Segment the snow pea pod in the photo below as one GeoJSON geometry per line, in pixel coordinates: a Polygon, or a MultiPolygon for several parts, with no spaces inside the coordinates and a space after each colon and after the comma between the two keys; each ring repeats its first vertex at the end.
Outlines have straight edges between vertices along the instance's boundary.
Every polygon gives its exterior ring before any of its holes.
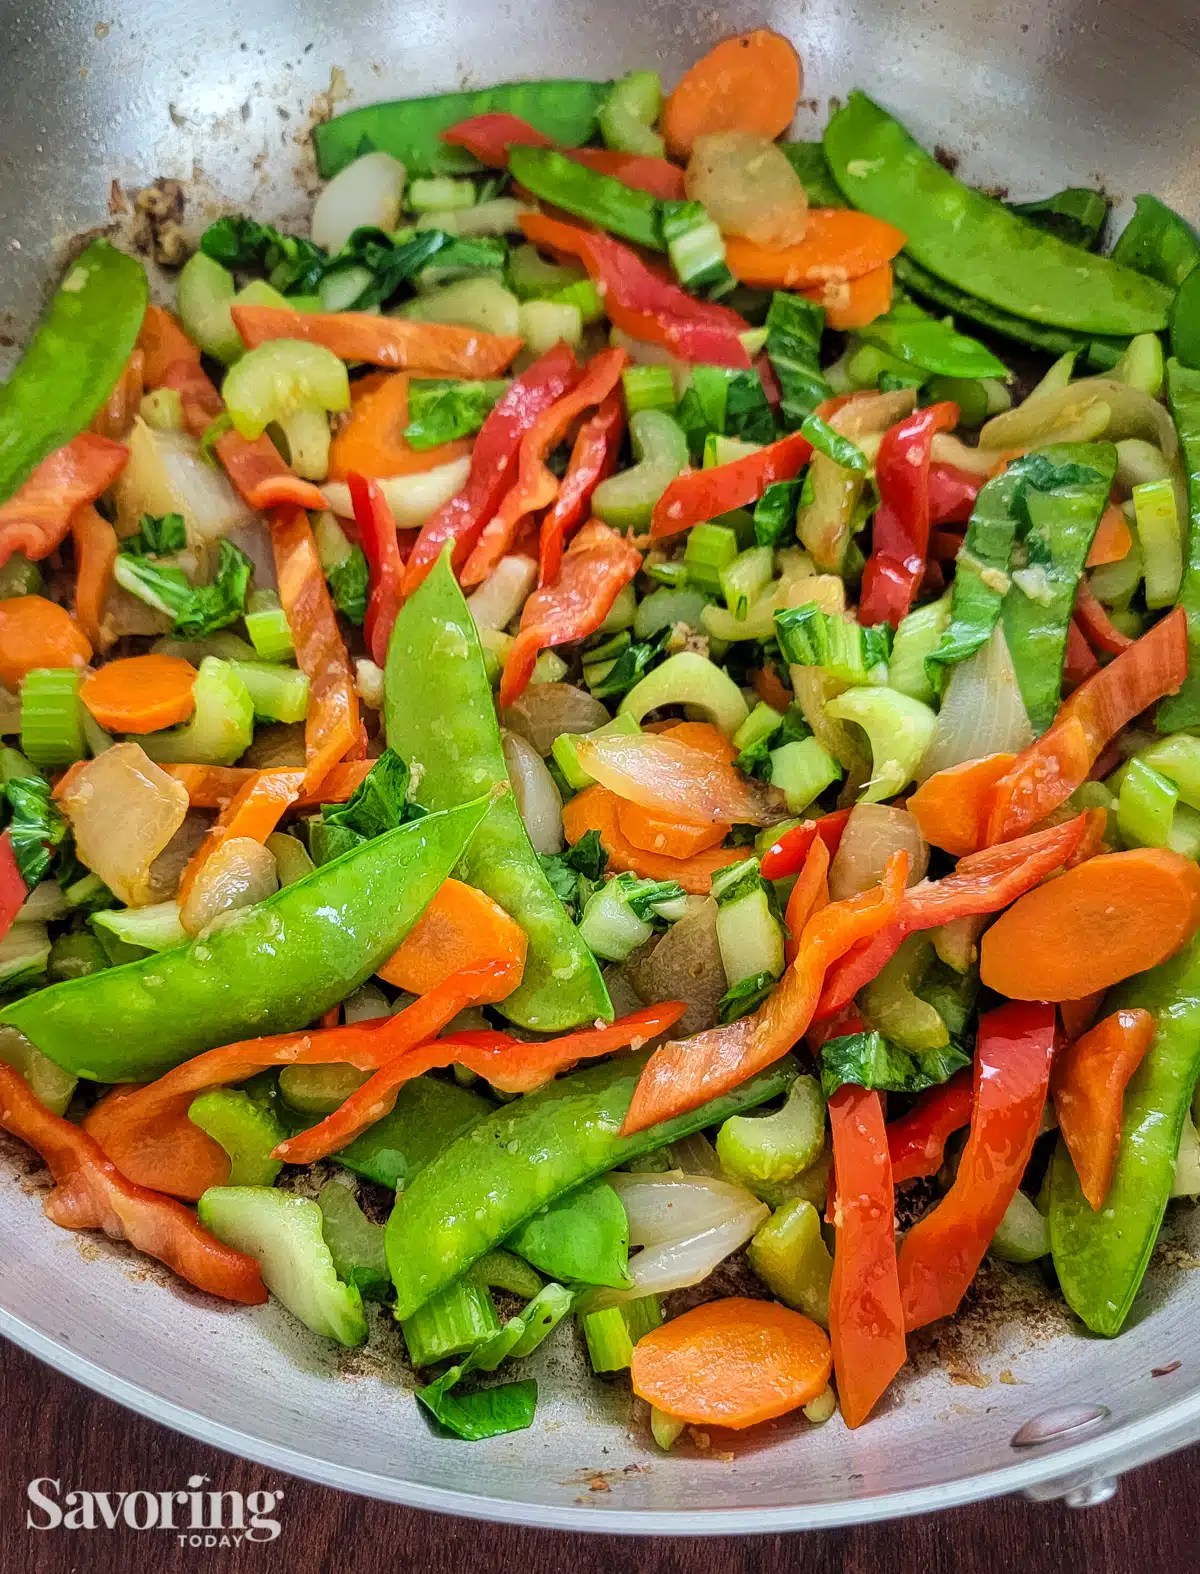
{"type": "Polygon", "coordinates": [[[535,196],[633,242],[656,250],[665,250],[660,201],[648,193],[624,184],[619,180],[579,164],[551,148],[512,147],[508,163],[513,178],[535,196]]]}
{"type": "Polygon", "coordinates": [[[1034,321],[1087,334],[1130,335],[1161,330],[1166,324],[1171,295],[1163,285],[1106,258],[1081,251],[1007,209],[1003,204],[963,184],[920,147],[902,125],[861,92],[854,92],[827,125],[823,145],[837,183],[852,204],[897,226],[907,235],[906,251],[936,275],[994,305],[1034,321]]]}
{"type": "Polygon", "coordinates": [[[1116,241],[1111,255],[1119,263],[1158,280],[1171,289],[1177,289],[1200,262],[1200,239],[1184,219],[1153,195],[1143,193],[1135,198],[1135,214],[1116,241]]]}
{"type": "Polygon", "coordinates": [[[443,814],[431,814],[367,842],[241,913],[215,932],[127,964],[41,990],[9,1005],[0,1015],[53,1060],[80,1077],[109,1082],[150,1081],[199,1052],[248,1037],[297,1030],[354,992],[400,944],[459,859],[488,810],[488,799],[480,798],[443,814]]]}
{"type": "Polygon", "coordinates": [[[639,1052],[571,1074],[500,1109],[458,1138],[422,1171],[399,1198],[387,1225],[387,1259],[397,1291],[396,1316],[405,1318],[513,1232],[546,1203],[638,1155],[676,1140],[783,1093],[798,1071],[790,1055],[727,1094],[695,1110],[627,1137],[619,1133],[649,1052],[639,1052]]]}
{"type": "Polygon", "coordinates": [[[1120,1143],[1112,1180],[1103,1208],[1094,1212],[1083,1196],[1067,1147],[1060,1141],[1053,1160],[1050,1190],[1050,1238],[1054,1264],[1066,1300],[1091,1330],[1111,1337],[1119,1333],[1141,1284],[1171,1192],[1181,1133],[1200,1070],[1200,935],[1174,958],[1128,981],[1106,997],[1103,1012],[1136,1007],[1150,1011],[1156,1019],[1155,1037],[1125,1091],[1120,1143]]]}
{"type": "Polygon", "coordinates": [[[71,267],[44,314],[29,345],[10,377],[0,387],[0,504],[10,497],[44,458],[79,434],[88,424],[111,391],[134,346],[149,296],[146,276],[141,264],[100,239],[91,243],[71,267]]]}
{"type": "Polygon", "coordinates": [[[455,1138],[494,1109],[494,1103],[480,1093],[452,1082],[421,1076],[402,1086],[392,1113],[368,1128],[348,1146],[331,1156],[334,1163],[398,1192],[410,1184],[415,1175],[455,1138]]]}
{"type": "MultiPolygon", "coordinates": [[[[449,556],[445,553],[398,613],[389,646],[385,690],[385,714],[388,743],[411,766],[414,796],[428,809],[446,809],[508,779],[492,695],[474,621],[454,577],[449,556]]],[[[524,929],[530,941],[522,984],[499,1007],[513,1022],[536,1031],[561,1031],[602,1018],[611,1021],[613,1012],[598,966],[550,885],[529,840],[511,792],[495,804],[461,860],[460,877],[496,900],[524,929]]]]}
{"type": "Polygon", "coordinates": [[[1166,364],[1166,387],[1168,404],[1179,437],[1181,458],[1187,482],[1188,518],[1186,537],[1185,567],[1177,603],[1184,607],[1188,622],[1189,671],[1181,690],[1161,702],[1156,713],[1157,731],[1168,733],[1200,725],[1200,370],[1191,369],[1172,357],[1166,364]]]}

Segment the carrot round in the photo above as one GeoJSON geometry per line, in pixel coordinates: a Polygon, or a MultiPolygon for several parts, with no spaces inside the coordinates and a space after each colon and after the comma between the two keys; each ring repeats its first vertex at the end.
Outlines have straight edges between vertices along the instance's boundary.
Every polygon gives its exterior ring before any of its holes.
{"type": "Polygon", "coordinates": [[[766,28],[723,39],[689,69],[665,103],[660,124],[671,155],[686,160],[699,135],[731,131],[755,133],[774,140],[791,125],[802,86],[801,60],[789,40],[766,28]]]}
{"type": "Polygon", "coordinates": [[[1153,1014],[1140,1008],[1116,1011],[1071,1044],[1056,1066],[1053,1090],[1055,1111],[1085,1197],[1092,1209],[1098,1212],[1107,1196],[1120,1138],[1124,1089],[1149,1047],[1156,1029],[1153,1014]]]}
{"type": "Polygon", "coordinates": [[[70,668],[84,666],[91,659],[92,647],[73,617],[65,609],[43,597],[32,595],[0,600],[0,679],[11,688],[17,688],[28,672],[40,668],[70,668]]]}
{"type": "Polygon", "coordinates": [[[1144,848],[1094,857],[1023,896],[984,933],[981,946],[981,977],[984,984],[1011,999],[1053,1001],[1076,1000],[1163,962],[1191,937],[1200,922],[1200,867],[1168,849],[1144,848]]]}
{"type": "Polygon", "coordinates": [[[825,308],[825,327],[845,332],[865,327],[890,310],[893,291],[893,275],[890,263],[886,263],[846,282],[833,281],[822,289],[801,291],[807,298],[825,308]]]}
{"type": "Polygon", "coordinates": [[[194,710],[193,690],[196,677],[196,669],[183,658],[149,654],[114,661],[88,676],[80,688],[80,698],[100,726],[113,731],[138,734],[150,733],[186,720],[194,710]]]}
{"type": "MultiPolygon", "coordinates": [[[[520,926],[488,895],[457,880],[447,878],[430,903],[421,918],[395,953],[377,971],[385,981],[416,995],[424,995],[444,982],[451,974],[494,961],[507,962],[517,969],[523,966],[528,940],[520,926]]],[[[511,979],[505,993],[516,987],[519,978],[511,979]]]]}
{"type": "Polygon", "coordinates": [[[817,1397],[826,1387],[833,1366],[829,1338],[813,1320],[773,1302],[733,1297],[700,1305],[643,1336],[633,1350],[631,1369],[633,1391],[659,1408],[688,1423],[742,1429],[791,1411],[817,1397]]]}
{"type": "Polygon", "coordinates": [[[1016,755],[1009,753],[998,753],[935,772],[908,798],[906,807],[915,820],[925,840],[957,857],[976,852],[987,844],[987,829],[996,783],[1012,768],[1016,755]]]}
{"type": "Polygon", "coordinates": [[[773,250],[739,236],[726,237],[726,259],[731,272],[741,282],[759,287],[828,289],[836,294],[838,287],[884,268],[905,245],[904,233],[887,222],[853,209],[810,209],[803,241],[773,250]]]}
{"type": "Polygon", "coordinates": [[[404,432],[408,424],[409,375],[398,373],[384,376],[352,400],[351,416],[330,444],[329,477],[333,480],[345,480],[352,471],[377,479],[427,471],[471,453],[472,443],[463,439],[424,450],[414,450],[405,439],[404,432]]]}

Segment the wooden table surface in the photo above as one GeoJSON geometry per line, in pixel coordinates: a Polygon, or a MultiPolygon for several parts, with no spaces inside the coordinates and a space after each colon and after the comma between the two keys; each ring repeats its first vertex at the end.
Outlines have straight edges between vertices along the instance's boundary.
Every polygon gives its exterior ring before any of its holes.
{"type": "Polygon", "coordinates": [[[977,1570],[1009,1574],[1176,1574],[1195,1569],[1200,1530],[1200,1447],[1128,1475],[1116,1499],[1086,1512],[1006,1500],[892,1524],[791,1536],[655,1540],[532,1531],[414,1512],[311,1485],[208,1448],[123,1410],[0,1340],[0,1411],[6,1431],[0,1450],[0,1571],[4,1574],[159,1574],[226,1570],[257,1574],[549,1574],[774,1574],[801,1569],[807,1574],[966,1574],[977,1570]],[[35,1477],[59,1478],[63,1496],[73,1487],[157,1492],[178,1488],[195,1474],[209,1477],[205,1490],[284,1491],[277,1513],[282,1534],[272,1543],[209,1551],[180,1547],[170,1531],[28,1529],[26,1484],[35,1477]]]}

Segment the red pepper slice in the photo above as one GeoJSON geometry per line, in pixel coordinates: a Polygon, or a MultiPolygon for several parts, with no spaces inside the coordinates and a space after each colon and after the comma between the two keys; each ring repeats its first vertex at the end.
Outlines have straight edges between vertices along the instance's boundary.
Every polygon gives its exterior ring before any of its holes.
{"type": "MultiPolygon", "coordinates": [[[[551,148],[557,144],[521,118],[507,113],[494,113],[468,118],[441,134],[441,139],[450,144],[467,148],[482,163],[497,170],[507,168],[512,146],[551,148]]],[[[590,148],[558,148],[565,157],[618,180],[627,185],[667,200],[681,200],[685,197],[684,170],[662,158],[623,153],[617,150],[590,148]]]]}
{"type": "Polygon", "coordinates": [[[348,482],[355,519],[359,527],[362,547],[369,569],[369,597],[363,624],[364,636],[373,661],[381,668],[386,663],[388,640],[401,603],[404,565],[400,553],[394,516],[378,483],[357,473],[350,473],[348,482]]]}
{"type": "Polygon", "coordinates": [[[858,621],[867,626],[886,622],[896,627],[907,613],[924,571],[928,553],[931,516],[930,461],[934,433],[957,426],[959,413],[957,405],[948,400],[914,412],[884,433],[876,463],[876,481],[881,499],[873,521],[873,549],[864,571],[858,621]]]}
{"type": "Polygon", "coordinates": [[[953,1133],[969,1123],[974,1099],[972,1072],[964,1069],[943,1085],[928,1090],[903,1117],[887,1125],[888,1141],[894,1184],[935,1174],[943,1164],[945,1143],[953,1133]]]}
{"type": "Polygon", "coordinates": [[[571,349],[561,340],[517,378],[487,416],[476,438],[466,486],[423,525],[405,566],[403,593],[407,598],[423,580],[448,541],[453,543],[453,564],[460,569],[510,486],[516,470],[522,437],[537,420],[579,380],[580,371],[571,349]]]}
{"type": "Polygon", "coordinates": [[[1086,579],[1081,579],[1077,591],[1074,628],[1076,623],[1092,649],[1118,655],[1134,643],[1132,638],[1124,634],[1114,626],[1107,612],[1088,584],[1086,579]]]}
{"type": "Polygon", "coordinates": [[[1057,1021],[1052,1004],[1012,1002],[980,1018],[976,1044],[974,1108],[970,1131],[953,1186],[938,1205],[910,1229],[900,1247],[898,1265],[906,1328],[911,1331],[953,1313],[961,1302],[1018,1187],[1037,1135],[1048,1090],[1057,1021]]]}
{"type": "Polygon", "coordinates": [[[829,1303],[830,1333],[840,1406],[848,1428],[861,1426],[906,1359],[905,1326],[897,1268],[894,1221],[894,1188],[881,1100],[877,1092],[844,1083],[828,1101],[838,1202],[835,1211],[836,1243],[829,1303]]]}
{"type": "Polygon", "coordinates": [[[819,837],[832,855],[838,850],[851,809],[844,809],[791,828],[768,848],[761,861],[761,874],[768,879],[781,879],[797,873],[801,870],[813,841],[819,837]]]}
{"type": "Polygon", "coordinates": [[[228,1300],[253,1305],[265,1303],[267,1297],[256,1259],[217,1242],[181,1203],[145,1189],[126,1179],[85,1131],[44,1109],[16,1070],[0,1062],[0,1126],[36,1150],[49,1167],[56,1183],[43,1205],[48,1219],[70,1229],[102,1229],[113,1239],[123,1239],[162,1262],[198,1288],[228,1300]]]}
{"type": "Polygon", "coordinates": [[[7,934],[28,895],[28,890],[13,852],[10,832],[6,830],[0,837],[0,940],[7,934]]]}
{"type": "Polygon", "coordinates": [[[130,451],[122,444],[91,432],[80,434],[40,462],[19,489],[0,506],[0,566],[18,549],[32,560],[44,559],[62,543],[69,531],[73,514],[79,507],[93,502],[110,486],[125,465],[130,451]]]}
{"type": "Polygon", "coordinates": [[[1069,625],[1063,672],[1063,685],[1068,691],[1073,690],[1099,669],[1099,663],[1082,631],[1076,617],[1069,625]]]}
{"type": "Polygon", "coordinates": [[[542,519],[539,544],[539,586],[545,586],[558,578],[565,542],[583,520],[594,492],[601,481],[614,472],[625,427],[624,400],[615,388],[602,402],[596,412],[581,428],[573,447],[569,463],[554,505],[542,519]]]}
{"type": "Polygon", "coordinates": [[[686,471],[671,482],[654,507],[650,535],[656,540],[684,531],[724,513],[754,503],[773,482],[794,479],[812,457],[812,446],[801,433],[796,432],[741,458],[706,470],[686,471]]]}
{"type": "Polygon", "coordinates": [[[987,479],[946,463],[931,463],[929,475],[929,495],[931,525],[966,524],[971,517],[976,499],[987,479]]]}
{"type": "Polygon", "coordinates": [[[557,579],[533,592],[522,611],[520,631],[508,654],[501,681],[499,702],[502,707],[513,704],[529,684],[539,651],[550,646],[577,641],[595,632],[608,614],[621,590],[635,577],[641,567],[642,555],[624,536],[593,519],[579,531],[564,554],[557,579]]]}

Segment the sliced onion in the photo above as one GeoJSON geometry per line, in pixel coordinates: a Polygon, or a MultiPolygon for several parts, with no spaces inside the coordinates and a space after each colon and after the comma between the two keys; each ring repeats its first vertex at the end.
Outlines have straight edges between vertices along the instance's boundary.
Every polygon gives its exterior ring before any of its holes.
{"type": "Polygon", "coordinates": [[[316,244],[331,254],[341,251],[355,229],[363,226],[391,232],[397,228],[406,176],[405,166],[387,153],[373,152],[356,159],[339,172],[321,192],[314,207],[311,223],[311,237],[316,244]]]}
{"type": "Polygon", "coordinates": [[[175,898],[184,869],[201,844],[209,828],[211,816],[190,809],[183,822],[164,850],[153,862],[149,876],[149,891],[151,903],[157,904],[175,898]]]}
{"type": "Polygon", "coordinates": [[[917,779],[923,781],[940,770],[999,752],[1019,752],[1033,741],[1033,734],[1021,695],[1002,627],[997,625],[987,644],[971,657],[952,668],[943,698],[933,739],[921,763],[917,779]]]}
{"type": "Polygon", "coordinates": [[[502,710],[499,718],[503,727],[527,739],[542,757],[549,754],[556,738],[564,733],[589,733],[604,725],[611,719],[605,706],[584,689],[567,682],[532,684],[513,705],[502,710]]]}
{"type": "Polygon", "coordinates": [[[502,736],[504,755],[519,811],[535,852],[549,854],[561,852],[564,845],[564,836],[561,794],[541,756],[525,737],[505,731],[502,736]]]}
{"type": "Polygon", "coordinates": [[[1164,406],[1143,390],[1104,376],[1075,381],[1058,390],[1027,399],[1020,406],[991,418],[980,431],[980,445],[992,449],[1025,448],[1062,440],[1065,433],[1073,433],[1092,405],[1101,404],[1108,407],[1108,420],[1094,436],[1103,436],[1112,441],[1137,437],[1156,443],[1170,464],[1179,452],[1176,428],[1164,406]]]}
{"type": "Polygon", "coordinates": [[[72,826],[79,858],[129,906],[148,905],[158,898],[151,890],[150,867],[180,827],[188,811],[188,790],[151,761],[139,745],[127,742],[113,746],[87,763],[72,781],[60,804],[72,826]]]}
{"type": "Polygon", "coordinates": [[[624,800],[692,824],[707,825],[716,823],[770,825],[787,816],[784,795],[728,764],[675,739],[651,733],[595,735],[581,739],[576,747],[580,764],[594,779],[624,800]]]}
{"type": "Polygon", "coordinates": [[[385,689],[385,671],[374,662],[366,658],[357,658],[355,662],[355,685],[361,701],[371,709],[378,711],[382,709],[385,689]]]}
{"type": "Polygon", "coordinates": [[[493,571],[466,601],[478,628],[503,630],[521,610],[537,579],[538,564],[533,558],[522,554],[509,554],[502,558],[493,571]]]}
{"type": "Polygon", "coordinates": [[[715,900],[710,896],[691,899],[683,916],[669,928],[646,957],[630,964],[634,985],[645,1004],[654,1004],[669,1000],[683,1000],[688,1010],[672,1030],[671,1037],[683,1040],[716,1024],[719,1004],[728,987],[717,936],[715,900]]]}
{"type": "Polygon", "coordinates": [[[988,478],[1006,456],[1003,452],[990,448],[968,446],[951,433],[934,433],[931,455],[934,462],[948,464],[972,474],[988,478]]]}
{"type": "Polygon", "coordinates": [[[752,133],[730,131],[698,136],[684,177],[688,199],[702,203],[722,233],[745,237],[759,245],[773,250],[801,243],[808,225],[808,199],[803,184],[783,151],[771,140],[752,133]]]}
{"type": "Polygon", "coordinates": [[[257,516],[240,498],[223,470],[201,457],[199,441],[184,432],[154,430],[138,417],[126,440],[130,458],[114,485],[119,535],[135,534],[143,514],[160,516],[174,511],[183,515],[190,540],[212,540],[257,522],[257,516]]]}
{"type": "Polygon", "coordinates": [[[673,1167],[686,1175],[703,1176],[720,1179],[726,1178],[714,1145],[703,1133],[694,1133],[670,1145],[670,1155],[673,1167]]]}
{"type": "Polygon", "coordinates": [[[907,883],[913,886],[925,876],[929,861],[929,847],[923,838],[914,817],[905,810],[874,803],[860,803],[853,808],[845,826],[841,842],[829,869],[829,891],[832,900],[839,901],[870,889],[879,883],[891,854],[903,850],[909,854],[910,865],[907,883]]]}
{"type": "MultiPolygon", "coordinates": [[[[407,529],[419,527],[465,486],[471,460],[465,456],[428,471],[409,475],[381,478],[378,483],[395,519],[398,528],[407,529]]],[[[348,485],[337,481],[326,483],[322,489],[328,507],[341,518],[354,518],[354,512],[348,485]]]]}
{"type": "Polygon", "coordinates": [[[223,915],[254,904],[273,894],[280,886],[274,857],[263,845],[246,836],[225,840],[207,859],[193,883],[181,910],[180,921],[189,934],[195,935],[208,928],[223,915]]]}
{"type": "Polygon", "coordinates": [[[255,589],[277,591],[278,585],[274,554],[269,529],[264,519],[255,520],[230,532],[229,539],[250,558],[253,565],[253,579],[255,589]]]}

